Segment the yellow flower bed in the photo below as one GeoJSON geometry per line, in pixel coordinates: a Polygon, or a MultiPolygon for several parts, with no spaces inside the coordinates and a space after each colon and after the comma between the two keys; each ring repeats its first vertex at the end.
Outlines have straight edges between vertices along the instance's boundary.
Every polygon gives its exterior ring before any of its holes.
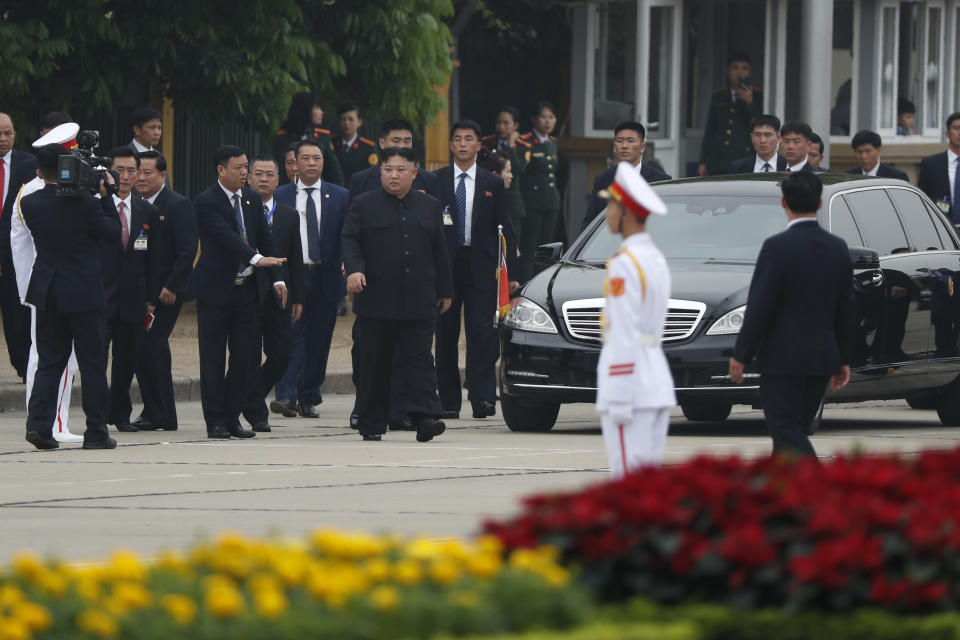
{"type": "Polygon", "coordinates": [[[183,553],[166,552],[148,562],[129,551],[115,551],[106,562],[81,565],[47,561],[29,552],[18,553],[9,567],[0,570],[0,640],[25,640],[84,636],[96,638],[298,638],[427,638],[435,634],[498,633],[537,628],[562,628],[583,622],[591,609],[588,598],[574,586],[552,547],[518,550],[507,556],[497,538],[485,537],[473,541],[416,539],[346,533],[322,528],[305,540],[290,541],[253,539],[228,533],[183,553]]]}

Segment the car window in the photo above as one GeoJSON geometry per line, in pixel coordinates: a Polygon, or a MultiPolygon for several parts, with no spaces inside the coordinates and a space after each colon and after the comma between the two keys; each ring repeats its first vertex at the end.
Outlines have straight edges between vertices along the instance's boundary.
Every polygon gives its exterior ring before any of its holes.
{"type": "Polygon", "coordinates": [[[854,215],[858,227],[861,231],[865,246],[874,250],[880,255],[909,252],[909,244],[893,205],[883,189],[870,189],[849,193],[843,196],[854,215]]]}
{"type": "Polygon", "coordinates": [[[920,195],[912,190],[904,189],[890,189],[886,191],[895,205],[914,248],[919,251],[928,250],[938,250],[943,248],[940,238],[920,195]]]}
{"type": "MultiPolygon", "coordinates": [[[[647,227],[664,256],[668,258],[686,258],[755,261],[765,238],[785,230],[787,219],[778,197],[722,196],[697,194],[661,196],[669,211],[666,216],[651,216],[647,223],[647,227]]],[[[575,259],[593,263],[604,263],[620,247],[622,237],[609,231],[605,223],[596,227],[592,236],[585,242],[575,259]]]]}
{"type": "Polygon", "coordinates": [[[830,232],[839,236],[845,240],[848,246],[865,246],[860,233],[857,228],[851,212],[842,197],[835,197],[830,204],[830,232]]]}
{"type": "Polygon", "coordinates": [[[957,243],[953,236],[948,230],[949,223],[940,211],[931,205],[928,201],[924,201],[925,206],[933,221],[936,229],[941,240],[941,246],[949,250],[953,250],[957,249],[957,243]]]}

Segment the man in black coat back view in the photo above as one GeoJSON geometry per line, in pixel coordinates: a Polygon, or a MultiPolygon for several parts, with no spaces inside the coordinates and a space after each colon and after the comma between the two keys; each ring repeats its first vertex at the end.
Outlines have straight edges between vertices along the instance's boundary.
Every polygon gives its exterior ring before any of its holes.
{"type": "Polygon", "coordinates": [[[781,202],[790,221],[786,230],[767,239],[761,249],[749,290],[745,317],[728,368],[733,382],[742,383],[744,368],[756,355],[761,376],[760,393],[767,427],[772,437],[774,453],[787,452],[804,455],[816,455],[807,435],[824,396],[828,381],[832,390],[841,389],[849,381],[854,322],[853,276],[846,242],[819,226],[815,215],[821,204],[822,183],[814,173],[804,171],[785,177],[781,184],[783,196],[781,202]]]}
{"type": "Polygon", "coordinates": [[[27,302],[35,306],[38,366],[29,403],[25,439],[39,449],[53,449],[59,446],[51,434],[56,412],[57,389],[73,345],[82,378],[82,404],[87,426],[83,444],[84,449],[108,449],[116,447],[116,441],[109,437],[106,422],[109,401],[105,361],[105,316],[106,302],[98,253],[99,242],[121,243],[121,227],[113,201],[101,185],[101,201],[87,195],[72,197],[57,197],[58,158],[64,149],[59,145],[53,144],[41,148],[37,153],[38,170],[46,185],[42,190],[21,199],[21,212],[32,234],[37,253],[26,297],[27,302]]]}

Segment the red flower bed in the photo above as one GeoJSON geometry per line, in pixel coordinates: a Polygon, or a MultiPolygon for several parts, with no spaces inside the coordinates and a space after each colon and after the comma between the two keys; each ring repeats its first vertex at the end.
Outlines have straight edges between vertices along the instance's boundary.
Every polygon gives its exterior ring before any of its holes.
{"type": "Polygon", "coordinates": [[[792,609],[821,608],[844,610],[870,605],[906,611],[953,609],[960,600],[960,451],[926,452],[913,459],[865,456],[845,457],[821,464],[811,459],[755,459],[700,457],[678,466],[642,470],[619,481],[596,485],[578,493],[534,496],[525,500],[522,514],[510,521],[484,523],[485,532],[498,536],[509,549],[553,543],[567,563],[579,566],[582,579],[605,599],[620,599],[637,595],[667,603],[694,600],[722,601],[742,606],[785,606],[792,609]]]}

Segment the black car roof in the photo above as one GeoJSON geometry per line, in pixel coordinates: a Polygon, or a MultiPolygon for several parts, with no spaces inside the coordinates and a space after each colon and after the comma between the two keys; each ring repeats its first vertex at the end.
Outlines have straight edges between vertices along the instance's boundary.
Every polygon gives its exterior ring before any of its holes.
{"type": "MultiPolygon", "coordinates": [[[[660,195],[671,195],[675,194],[694,195],[780,195],[779,183],[786,174],[769,172],[767,173],[735,174],[679,179],[651,184],[660,195]]],[[[909,183],[897,179],[872,177],[852,174],[823,172],[817,174],[824,186],[824,196],[852,187],[873,186],[914,186],[909,183]]]]}

